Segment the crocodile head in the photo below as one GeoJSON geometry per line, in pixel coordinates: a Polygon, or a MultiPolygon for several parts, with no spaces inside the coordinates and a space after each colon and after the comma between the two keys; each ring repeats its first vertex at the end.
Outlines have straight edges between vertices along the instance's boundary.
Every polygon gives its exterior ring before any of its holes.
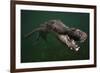
{"type": "Polygon", "coordinates": [[[78,42],[82,43],[83,42],[87,39],[87,34],[84,32],[78,29],[77,29],[73,31],[69,34],[63,35],[65,34],[59,34],[57,35],[59,40],[65,44],[66,45],[72,50],[78,51],[80,48],[78,44],[76,43],[78,42]]]}

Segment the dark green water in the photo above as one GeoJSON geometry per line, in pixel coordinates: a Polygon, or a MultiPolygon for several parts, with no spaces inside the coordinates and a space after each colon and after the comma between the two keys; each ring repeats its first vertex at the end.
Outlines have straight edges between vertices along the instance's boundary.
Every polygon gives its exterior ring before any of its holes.
{"type": "Polygon", "coordinates": [[[83,13],[61,12],[57,12],[43,11],[39,11],[25,10],[21,10],[21,62],[25,62],[23,63],[30,62],[39,62],[52,61],[56,61],[73,60],[84,60],[89,59],[89,13],[83,13]],[[60,20],[65,24],[70,27],[73,27],[78,28],[82,30],[87,33],[88,37],[86,41],[84,43],[80,44],[79,43],[80,49],[78,52],[75,52],[71,50],[66,46],[61,43],[56,39],[52,33],[48,34],[47,41],[46,41],[41,38],[38,40],[36,40],[36,36],[37,38],[38,33],[34,33],[34,35],[33,35],[29,38],[28,39],[24,38],[25,35],[30,32],[41,24],[45,22],[46,21],[51,20],[54,19],[58,19],[60,20]]]}

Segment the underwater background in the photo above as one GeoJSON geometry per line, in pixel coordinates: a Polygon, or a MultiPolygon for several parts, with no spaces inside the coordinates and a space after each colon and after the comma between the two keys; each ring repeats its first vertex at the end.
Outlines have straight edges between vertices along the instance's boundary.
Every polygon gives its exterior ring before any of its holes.
{"type": "Polygon", "coordinates": [[[21,61],[22,63],[33,62],[38,62],[55,61],[65,61],[70,60],[68,61],[73,60],[85,60],[89,59],[89,13],[85,13],[71,12],[62,12],[48,11],[44,11],[28,10],[21,10],[21,61]],[[44,23],[45,22],[49,20],[53,20],[51,19],[57,19],[62,21],[66,26],[71,27],[78,28],[87,33],[88,37],[86,41],[83,43],[78,43],[78,44],[80,47],[79,51],[77,52],[70,50],[70,48],[69,48],[57,40],[52,33],[48,34],[47,39],[47,40],[42,39],[41,37],[37,40],[36,40],[39,34],[37,33],[39,32],[34,33],[33,35],[28,38],[23,37],[28,33],[32,31],[34,29],[38,27],[39,27],[39,25],[44,23]]]}

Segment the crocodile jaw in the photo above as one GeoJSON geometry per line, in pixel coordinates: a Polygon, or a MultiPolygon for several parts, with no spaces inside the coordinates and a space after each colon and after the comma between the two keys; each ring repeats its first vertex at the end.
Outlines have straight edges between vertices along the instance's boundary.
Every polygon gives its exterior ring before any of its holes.
{"type": "Polygon", "coordinates": [[[58,35],[58,37],[62,43],[63,42],[65,44],[72,50],[78,51],[80,47],[77,47],[79,46],[75,44],[77,43],[72,39],[69,39],[71,38],[67,35],[58,35]]]}

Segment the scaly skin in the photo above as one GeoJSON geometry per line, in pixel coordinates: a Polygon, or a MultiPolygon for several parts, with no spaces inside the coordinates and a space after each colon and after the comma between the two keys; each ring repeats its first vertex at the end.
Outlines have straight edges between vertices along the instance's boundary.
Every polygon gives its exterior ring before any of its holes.
{"type": "Polygon", "coordinates": [[[59,20],[50,20],[46,22],[45,22],[38,27],[39,28],[34,29],[26,35],[24,36],[27,38],[31,36],[34,32],[40,32],[45,34],[43,37],[40,33],[40,35],[42,38],[46,38],[48,33],[53,32],[54,32],[57,37],[58,40],[59,38],[60,42],[62,42],[67,45],[70,49],[75,49],[73,50],[78,51],[80,47],[77,45],[76,44],[77,41],[82,42],[84,42],[87,38],[87,34],[79,29],[74,28],[70,28],[66,26],[65,25],[64,23],[59,20]]]}

